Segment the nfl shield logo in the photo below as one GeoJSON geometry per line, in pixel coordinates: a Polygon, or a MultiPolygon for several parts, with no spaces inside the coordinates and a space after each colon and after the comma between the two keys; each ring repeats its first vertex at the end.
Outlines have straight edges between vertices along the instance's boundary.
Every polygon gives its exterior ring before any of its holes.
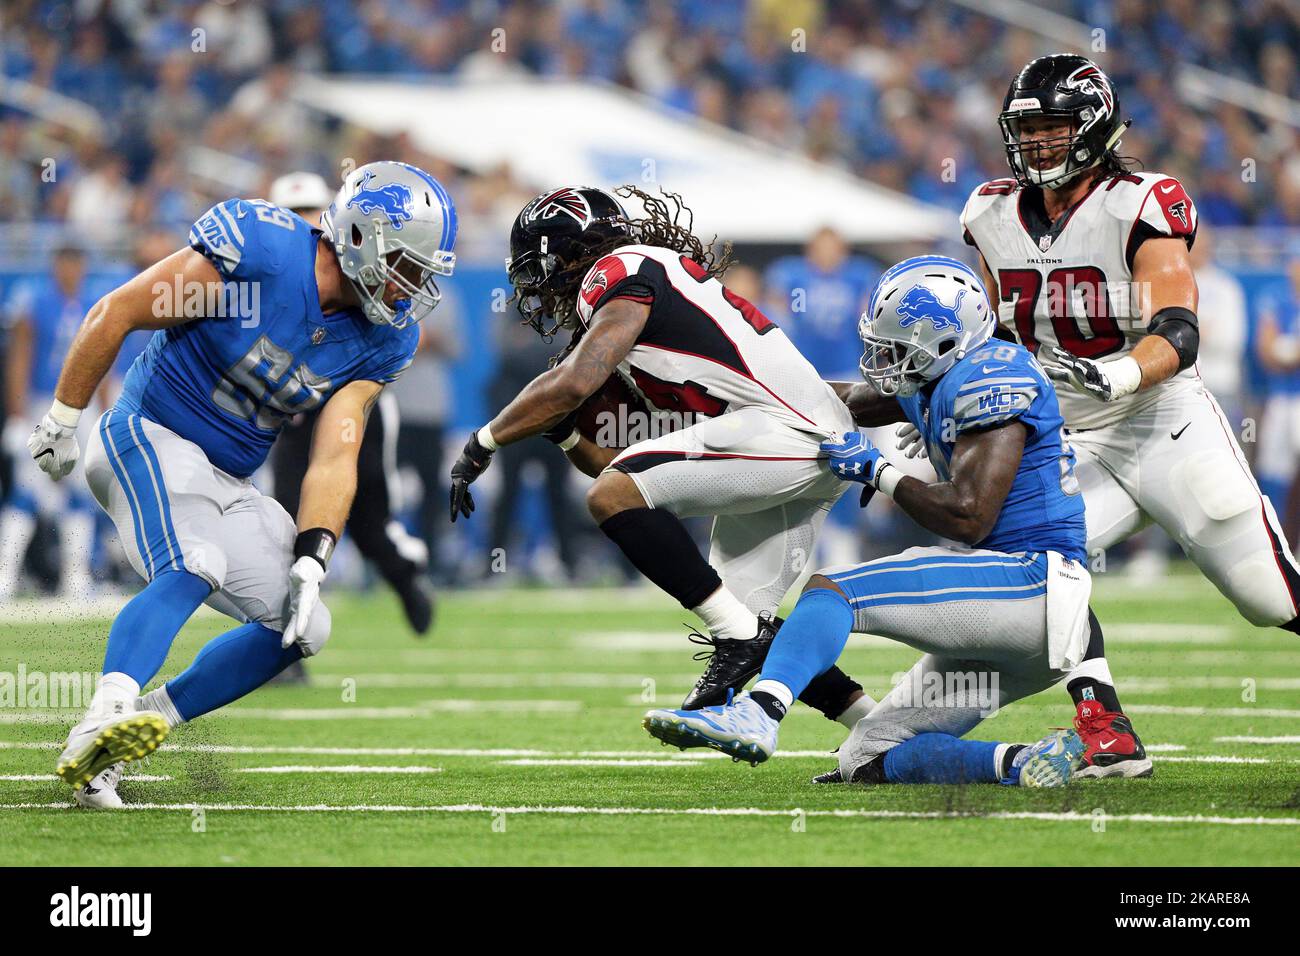
{"type": "Polygon", "coordinates": [[[1053,241],[1051,235],[1044,235],[1040,237],[1039,242],[1040,251],[1046,252],[1050,247],[1053,241]]]}
{"type": "Polygon", "coordinates": [[[312,332],[311,341],[313,345],[319,345],[325,337],[326,331],[324,327],[318,327],[312,332]]]}

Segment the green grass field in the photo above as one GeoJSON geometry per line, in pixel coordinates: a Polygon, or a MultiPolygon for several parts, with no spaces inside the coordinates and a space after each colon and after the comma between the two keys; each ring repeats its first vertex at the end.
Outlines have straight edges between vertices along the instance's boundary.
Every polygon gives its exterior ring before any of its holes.
{"type": "MultiPolygon", "coordinates": [[[[808,782],[842,738],[840,727],[801,707],[783,725],[781,756],[755,769],[700,750],[678,754],[646,736],[638,721],[651,703],[677,703],[698,672],[680,623],[689,616],[654,591],[490,591],[444,595],[436,635],[422,642],[407,635],[391,597],[333,595],[334,637],[323,655],[310,663],[311,686],[265,688],[223,712],[179,729],[121,790],[136,809],[116,813],[80,811],[51,772],[71,711],[0,708],[0,839],[5,863],[22,865],[497,864],[1010,864],[1271,865],[1300,863],[1300,644],[1284,631],[1253,629],[1200,577],[1183,573],[1161,585],[1139,587],[1099,574],[1094,596],[1126,707],[1157,761],[1153,780],[1089,781],[1059,790],[1034,792],[1002,787],[817,787],[808,782]]],[[[97,671],[108,622],[104,619],[44,621],[52,612],[33,605],[0,621],[0,671],[97,671]]],[[[1026,741],[1069,721],[1073,711],[1062,688],[1009,707],[975,731],[979,737],[1026,741]]],[[[918,655],[907,648],[855,636],[842,663],[878,697],[918,655]]],[[[204,615],[186,627],[163,671],[166,676],[184,667],[205,640],[228,626],[222,618],[204,615]]]]}

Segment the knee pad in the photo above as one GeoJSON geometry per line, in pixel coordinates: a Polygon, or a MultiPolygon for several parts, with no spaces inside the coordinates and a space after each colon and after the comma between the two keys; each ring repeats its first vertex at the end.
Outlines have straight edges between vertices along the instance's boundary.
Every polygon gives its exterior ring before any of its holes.
{"type": "Polygon", "coordinates": [[[324,603],[318,601],[312,613],[306,632],[297,642],[305,658],[314,656],[318,654],[330,637],[332,626],[332,616],[324,603]]]}
{"type": "Polygon", "coordinates": [[[840,747],[838,755],[842,779],[847,782],[883,782],[883,765],[879,759],[889,750],[916,735],[916,731],[906,725],[884,718],[873,718],[869,716],[861,719],[854,727],[847,741],[840,747]]]}
{"type": "Polygon", "coordinates": [[[1283,626],[1297,617],[1297,610],[1293,603],[1284,577],[1279,571],[1277,556],[1270,550],[1257,552],[1238,562],[1228,571],[1225,590],[1227,596],[1250,623],[1258,627],[1283,626]]]}
{"type": "Polygon", "coordinates": [[[1208,450],[1194,453],[1171,469],[1169,477],[1174,495],[1183,520],[1183,542],[1207,546],[1221,545],[1241,532],[1239,520],[1258,510],[1260,501],[1257,489],[1238,460],[1226,451],[1208,450]]]}

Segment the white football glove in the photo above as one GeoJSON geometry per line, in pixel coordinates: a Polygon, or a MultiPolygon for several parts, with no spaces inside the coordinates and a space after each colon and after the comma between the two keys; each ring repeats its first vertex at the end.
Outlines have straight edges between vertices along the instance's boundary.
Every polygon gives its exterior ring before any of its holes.
{"type": "Polygon", "coordinates": [[[908,422],[900,425],[896,431],[896,447],[903,452],[908,459],[923,458],[928,458],[928,452],[926,448],[926,441],[918,429],[912,423],[908,422]]]}
{"type": "Polygon", "coordinates": [[[33,458],[41,469],[51,476],[54,481],[60,480],[72,471],[78,461],[80,452],[76,436],[76,424],[68,425],[55,420],[51,413],[47,413],[28,439],[26,445],[33,458]]]}
{"type": "Polygon", "coordinates": [[[1080,357],[1055,346],[1051,350],[1057,364],[1044,364],[1043,369],[1054,382],[1073,385],[1079,390],[1103,402],[1110,402],[1133,393],[1139,388],[1142,378],[1142,367],[1129,355],[1116,360],[1102,362],[1080,357]]]}
{"type": "Polygon", "coordinates": [[[305,635],[313,611],[319,600],[320,586],[326,575],[326,570],[316,558],[305,555],[298,558],[291,567],[289,575],[290,593],[290,619],[282,636],[282,648],[287,648],[305,635]]]}

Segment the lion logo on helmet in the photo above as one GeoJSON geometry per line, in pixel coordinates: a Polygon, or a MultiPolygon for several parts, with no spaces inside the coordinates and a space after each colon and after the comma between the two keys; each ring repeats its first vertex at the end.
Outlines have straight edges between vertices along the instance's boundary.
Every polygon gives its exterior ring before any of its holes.
{"type": "Polygon", "coordinates": [[[944,305],[933,291],[926,286],[918,284],[909,289],[900,299],[896,309],[897,313],[903,317],[899,324],[901,328],[906,328],[923,319],[930,320],[937,332],[950,329],[960,332],[963,327],[958,315],[966,290],[960,290],[954,303],[951,307],[944,305]]]}
{"type": "Polygon", "coordinates": [[[369,169],[365,174],[355,193],[347,202],[347,208],[355,207],[364,215],[369,216],[373,211],[377,210],[385,214],[392,228],[399,231],[402,227],[402,222],[413,220],[413,199],[411,189],[404,184],[395,182],[376,187],[370,186],[376,174],[369,169]]]}

